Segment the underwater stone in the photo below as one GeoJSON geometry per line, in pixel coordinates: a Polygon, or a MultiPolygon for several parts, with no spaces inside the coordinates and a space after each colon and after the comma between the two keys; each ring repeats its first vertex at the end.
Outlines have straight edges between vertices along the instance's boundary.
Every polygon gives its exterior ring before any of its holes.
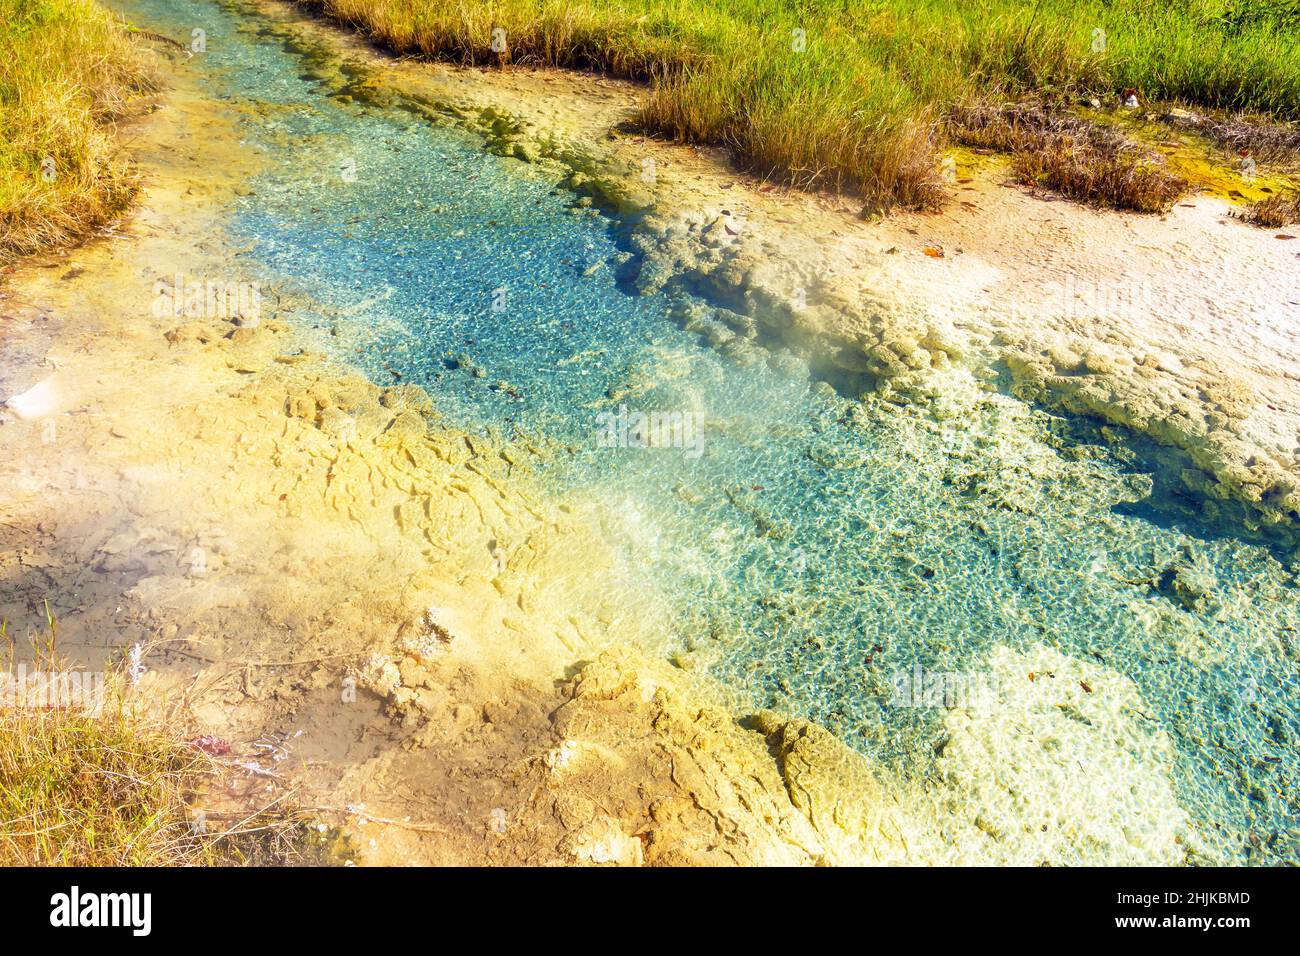
{"type": "Polygon", "coordinates": [[[1174,598],[1185,608],[1192,611],[1204,611],[1209,609],[1210,605],[1209,599],[1218,586],[1218,582],[1202,560],[1191,559],[1164,571],[1160,577],[1159,586],[1160,590],[1174,598]]]}
{"type": "Polygon", "coordinates": [[[385,388],[380,397],[380,403],[386,408],[395,410],[408,409],[421,414],[427,414],[434,411],[434,403],[426,391],[418,385],[408,383],[402,385],[385,388]]]}

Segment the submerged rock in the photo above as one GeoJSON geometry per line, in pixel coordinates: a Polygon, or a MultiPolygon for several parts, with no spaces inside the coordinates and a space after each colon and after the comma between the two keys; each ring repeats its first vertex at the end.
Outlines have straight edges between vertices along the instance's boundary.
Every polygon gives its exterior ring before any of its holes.
{"type": "Polygon", "coordinates": [[[1218,587],[1218,582],[1205,559],[1186,548],[1183,559],[1162,571],[1157,581],[1157,588],[1188,610],[1198,612],[1213,610],[1217,606],[1213,596],[1218,587]]]}

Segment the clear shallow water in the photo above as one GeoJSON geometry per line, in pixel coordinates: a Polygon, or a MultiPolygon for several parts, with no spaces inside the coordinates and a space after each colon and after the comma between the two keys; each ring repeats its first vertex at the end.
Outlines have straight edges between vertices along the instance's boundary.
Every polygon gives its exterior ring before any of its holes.
{"type": "Polygon", "coordinates": [[[1295,801],[1300,704],[1295,666],[1300,619],[1293,579],[1264,548],[1242,543],[1232,531],[1182,522],[1149,478],[1158,456],[1130,458],[1107,449],[1085,423],[1061,421],[999,396],[952,422],[932,421],[924,408],[864,407],[818,387],[789,355],[747,363],[726,358],[680,327],[668,297],[632,294],[616,228],[598,216],[572,213],[572,198],[523,163],[488,155],[477,139],[404,113],[341,102],[307,73],[308,62],[258,21],[212,3],[142,0],[128,4],[133,21],[175,37],[204,28],[209,50],[188,67],[210,76],[214,94],[262,104],[263,121],[248,128],[247,145],[269,161],[227,223],[237,241],[256,245],[240,262],[268,285],[319,304],[318,312],[294,312],[383,385],[400,378],[425,386],[449,422],[473,432],[528,435],[564,449],[545,474],[560,493],[593,496],[608,504],[608,526],[634,568],[679,598],[670,648],[690,654],[755,700],[812,717],[905,776],[927,773],[942,732],[941,710],[889,706],[892,676],[918,665],[935,672],[970,672],[992,646],[1045,643],[1129,675],[1177,747],[1179,800],[1241,861],[1300,858],[1300,816],[1295,801]],[[630,410],[702,415],[704,451],[600,447],[598,415],[630,410]],[[1181,563],[1196,563],[1216,581],[1208,611],[1183,607],[1161,575],[1181,563]]]}

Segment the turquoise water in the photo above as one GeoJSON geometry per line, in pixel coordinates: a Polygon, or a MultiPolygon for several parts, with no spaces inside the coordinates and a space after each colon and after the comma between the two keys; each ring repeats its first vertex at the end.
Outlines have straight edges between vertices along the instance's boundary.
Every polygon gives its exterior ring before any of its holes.
{"type": "Polygon", "coordinates": [[[810,716],[906,777],[927,774],[942,736],[942,711],[889,706],[892,676],[919,665],[933,672],[970,672],[992,646],[1046,643],[1128,674],[1178,749],[1179,799],[1237,862],[1299,861],[1297,639],[1300,617],[1293,576],[1267,548],[1198,521],[1166,487],[1174,464],[1150,447],[1111,448],[1087,422],[1058,419],[999,394],[954,421],[938,421],[927,407],[854,402],[815,381],[794,355],[746,350],[726,357],[683,328],[679,316],[709,303],[634,293],[626,238],[612,222],[581,209],[541,171],[485,152],[479,139],[402,111],[344,102],[310,74],[308,60],[261,21],[215,3],[144,0],[127,4],[133,22],[181,38],[203,28],[208,50],[191,62],[219,96],[271,105],[244,133],[268,164],[226,223],[237,245],[254,245],[240,263],[270,287],[294,294],[294,318],[385,386],[400,378],[426,387],[448,422],[471,431],[530,437],[560,450],[544,475],[561,493],[594,497],[607,505],[609,532],[633,568],[677,598],[667,652],[687,653],[754,700],[810,716]],[[599,415],[619,409],[676,412],[703,424],[703,449],[602,447],[599,415]],[[1213,586],[1203,607],[1188,607],[1169,583],[1179,567],[1195,567],[1213,586]]]}

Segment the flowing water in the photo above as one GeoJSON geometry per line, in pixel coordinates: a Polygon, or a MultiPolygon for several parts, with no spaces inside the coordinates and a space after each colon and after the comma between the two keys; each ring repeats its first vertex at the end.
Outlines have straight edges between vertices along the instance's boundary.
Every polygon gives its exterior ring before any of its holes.
{"type": "Polygon", "coordinates": [[[943,731],[941,708],[890,706],[895,674],[976,671],[990,648],[1044,643],[1127,674],[1176,745],[1178,798],[1234,861],[1298,860],[1300,817],[1295,801],[1300,711],[1295,659],[1299,617],[1292,575],[1273,553],[1227,527],[1209,527],[1184,514],[1166,488],[1157,450],[1108,445],[1088,423],[1057,418],[954,374],[953,391],[970,399],[956,418],[940,418],[935,408],[852,401],[816,381],[794,355],[775,353],[724,355],[682,328],[675,314],[707,304],[637,294],[628,284],[629,256],[618,225],[584,209],[535,167],[487,153],[477,137],[406,111],[344,101],[310,74],[310,57],[251,12],[200,0],[130,0],[124,10],[139,26],[184,39],[203,29],[207,50],[188,64],[215,97],[261,104],[264,121],[248,126],[246,145],[267,163],[225,222],[235,244],[253,247],[239,262],[265,284],[319,306],[292,315],[383,386],[399,377],[426,387],[448,422],[469,431],[530,439],[557,450],[543,476],[558,493],[597,500],[632,572],[674,597],[675,628],[658,650],[698,662],[753,701],[809,716],[905,777],[927,774],[943,731]],[[637,412],[675,414],[668,447],[621,447],[637,412]],[[1211,584],[1204,602],[1182,601],[1170,582],[1180,567],[1211,584]]]}

